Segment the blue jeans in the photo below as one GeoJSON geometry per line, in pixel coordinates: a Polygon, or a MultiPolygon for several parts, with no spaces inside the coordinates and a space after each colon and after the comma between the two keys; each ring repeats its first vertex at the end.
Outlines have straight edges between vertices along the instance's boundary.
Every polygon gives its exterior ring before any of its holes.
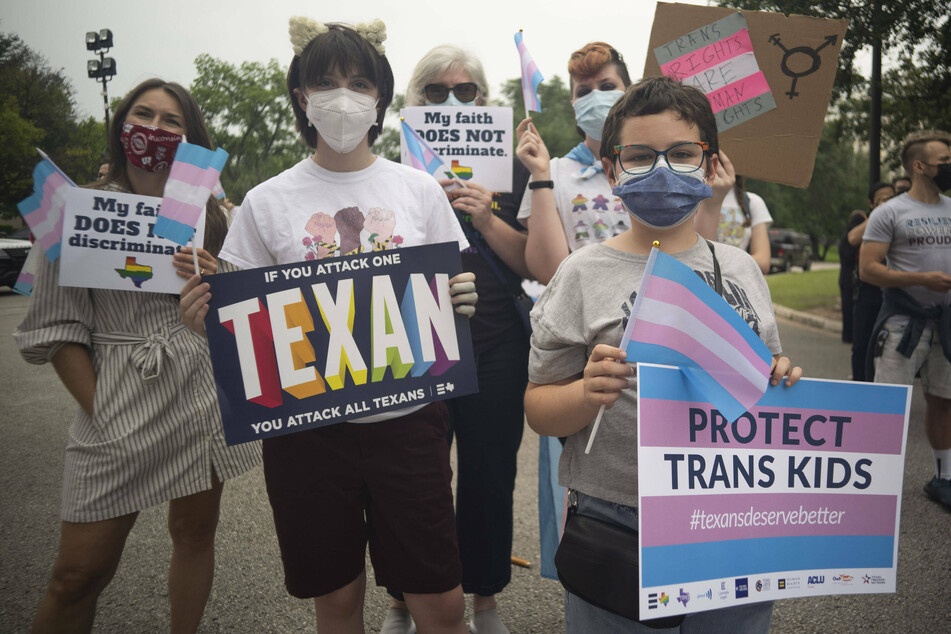
{"type": "MultiPolygon", "coordinates": [[[[638,633],[720,634],[726,632],[741,632],[745,634],[768,633],[774,602],[764,602],[726,608],[687,615],[679,627],[664,629],[655,629],[599,608],[566,591],[565,596],[566,634],[638,633]]],[[[578,513],[618,524],[636,530],[638,526],[638,513],[636,508],[615,503],[591,496],[578,494],[578,513]]]]}
{"type": "Polygon", "coordinates": [[[451,430],[457,445],[456,525],[463,572],[463,592],[489,596],[501,591],[511,580],[511,553],[513,533],[513,496],[517,465],[517,453],[521,442],[524,425],[523,399],[527,381],[528,338],[522,337],[516,340],[505,342],[479,355],[476,359],[479,393],[448,400],[451,430]]]}

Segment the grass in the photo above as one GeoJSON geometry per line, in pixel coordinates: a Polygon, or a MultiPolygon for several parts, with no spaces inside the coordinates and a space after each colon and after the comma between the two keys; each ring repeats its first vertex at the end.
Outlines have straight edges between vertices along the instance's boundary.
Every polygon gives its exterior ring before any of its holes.
{"type": "Polygon", "coordinates": [[[829,263],[835,263],[840,262],[839,254],[837,245],[833,245],[829,247],[829,248],[823,261],[829,263]]]}
{"type": "Polygon", "coordinates": [[[835,308],[840,296],[838,284],[838,277],[839,271],[835,269],[767,275],[766,278],[773,302],[796,310],[807,310],[819,307],[835,308]]]}

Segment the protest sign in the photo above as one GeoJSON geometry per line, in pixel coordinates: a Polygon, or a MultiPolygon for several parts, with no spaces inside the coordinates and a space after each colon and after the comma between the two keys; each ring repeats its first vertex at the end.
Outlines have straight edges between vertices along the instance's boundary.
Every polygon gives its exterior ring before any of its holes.
{"type": "MultiPolygon", "coordinates": [[[[153,230],[162,198],[120,192],[78,188],[69,188],[66,195],[61,251],[60,284],[66,286],[178,294],[186,279],[177,276],[172,257],[179,248],[174,242],[155,236],[153,230]]],[[[199,247],[204,233],[204,217],[202,214],[196,235],[199,247]]]]}
{"type": "Polygon", "coordinates": [[[639,597],[641,614],[654,618],[784,598],[836,594],[895,592],[902,480],[911,386],[803,379],[793,387],[771,386],[756,405],[730,425],[703,397],[677,367],[638,364],[638,471],[641,580],[639,597]]]}
{"type": "MultiPolygon", "coordinates": [[[[512,192],[512,108],[502,107],[419,106],[401,109],[400,115],[410,127],[414,129],[461,181],[471,180],[494,192],[512,192]]],[[[408,165],[413,165],[406,141],[401,139],[401,163],[408,165]]]]}
{"type": "Polygon", "coordinates": [[[229,445],[281,435],[416,406],[478,391],[468,319],[454,311],[449,298],[449,279],[461,271],[461,259],[456,242],[330,258],[210,276],[212,301],[205,321],[226,440],[229,445]]]}
{"type": "Polygon", "coordinates": [[[732,161],[738,174],[799,187],[808,187],[835,76],[839,52],[848,24],[846,20],[833,20],[722,8],[658,2],[644,72],[647,77],[664,74],[700,88],[708,97],[717,120],[720,145],[732,161]]]}

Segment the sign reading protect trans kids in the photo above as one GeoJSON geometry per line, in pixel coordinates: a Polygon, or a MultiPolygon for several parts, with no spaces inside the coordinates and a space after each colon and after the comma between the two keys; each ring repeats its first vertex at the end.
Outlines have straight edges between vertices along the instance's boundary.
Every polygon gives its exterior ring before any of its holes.
{"type": "Polygon", "coordinates": [[[895,592],[902,482],[911,386],[803,379],[791,388],[771,385],[758,404],[731,424],[707,403],[678,368],[638,364],[638,470],[641,578],[639,599],[641,615],[648,619],[777,599],[834,594],[895,592]]]}
{"type": "Polygon", "coordinates": [[[429,403],[478,391],[468,319],[452,310],[448,280],[462,269],[457,243],[395,249],[208,276],[212,297],[205,322],[227,444],[234,444],[291,433],[429,403]]]}

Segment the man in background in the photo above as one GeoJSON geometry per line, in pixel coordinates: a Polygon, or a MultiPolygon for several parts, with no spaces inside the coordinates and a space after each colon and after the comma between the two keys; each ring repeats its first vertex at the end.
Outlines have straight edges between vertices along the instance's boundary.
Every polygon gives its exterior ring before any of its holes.
{"type": "Polygon", "coordinates": [[[902,143],[901,158],[904,171],[911,176],[912,186],[906,195],[897,196],[879,207],[869,220],[864,236],[859,265],[862,280],[884,288],[884,302],[876,327],[876,382],[910,384],[919,372],[926,399],[926,432],[935,460],[936,476],[923,487],[929,497],[951,509],[951,316],[948,292],[951,288],[951,199],[940,193],[951,188],[951,133],[935,130],[920,130],[911,135],[902,143]]]}

